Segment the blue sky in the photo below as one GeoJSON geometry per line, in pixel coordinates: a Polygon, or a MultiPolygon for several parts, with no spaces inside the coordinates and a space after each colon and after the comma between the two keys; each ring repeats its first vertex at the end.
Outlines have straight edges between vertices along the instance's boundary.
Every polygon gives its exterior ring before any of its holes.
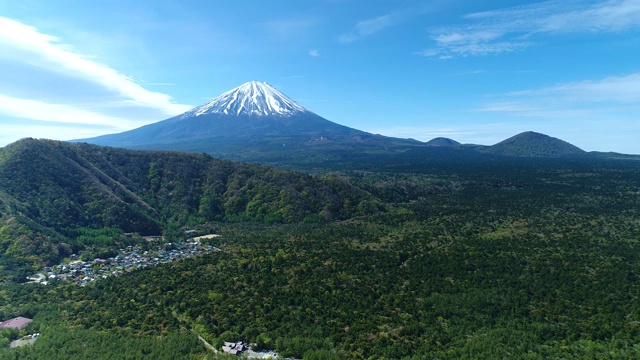
{"type": "Polygon", "coordinates": [[[268,82],[310,110],[332,121],[374,133],[423,140],[444,136],[461,142],[490,145],[529,129],[566,140],[584,149],[640,154],[640,0],[568,1],[349,0],[269,1],[162,1],[0,0],[0,147],[24,137],[68,140],[124,131],[179,114],[251,79],[268,82]]]}

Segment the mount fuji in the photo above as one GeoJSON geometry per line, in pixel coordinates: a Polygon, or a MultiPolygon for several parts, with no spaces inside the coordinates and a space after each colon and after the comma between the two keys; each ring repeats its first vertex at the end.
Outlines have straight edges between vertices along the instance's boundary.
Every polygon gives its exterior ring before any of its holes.
{"type": "Polygon", "coordinates": [[[299,113],[307,112],[307,110],[272,86],[265,82],[252,81],[244,84],[236,88],[222,94],[214,99],[183,114],[182,117],[185,118],[210,114],[218,114],[242,116],[253,116],[257,117],[266,116],[274,116],[287,117],[299,113]]]}
{"type": "Polygon", "coordinates": [[[556,157],[585,155],[584,151],[564,141],[534,132],[525,132],[492,146],[461,144],[448,138],[437,138],[425,143],[411,139],[402,139],[373,134],[334,123],[308,110],[266,82],[252,81],[224,93],[208,102],[177,116],[125,132],[72,141],[106,146],[150,150],[171,150],[206,153],[219,158],[276,166],[293,167],[300,165],[353,163],[372,156],[392,158],[398,161],[406,155],[419,153],[425,156],[447,156],[451,155],[473,157],[482,154],[504,156],[533,157],[556,157]]]}
{"type": "Polygon", "coordinates": [[[327,159],[330,153],[381,151],[394,152],[424,144],[415,140],[394,138],[371,134],[332,122],[306,109],[266,82],[252,81],[224,93],[210,101],[175,117],[125,132],[78,140],[73,142],[86,142],[101,145],[137,149],[158,149],[208,153],[214,156],[234,160],[268,163],[272,160],[294,157],[300,159],[327,159]]]}

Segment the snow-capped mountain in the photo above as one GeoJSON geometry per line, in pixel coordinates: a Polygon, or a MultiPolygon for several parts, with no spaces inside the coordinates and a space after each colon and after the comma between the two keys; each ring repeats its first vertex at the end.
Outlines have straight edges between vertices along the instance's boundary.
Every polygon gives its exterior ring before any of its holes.
{"type": "Polygon", "coordinates": [[[367,157],[373,154],[406,154],[419,157],[422,151],[454,151],[449,154],[489,153],[493,154],[542,157],[551,156],[580,155],[583,151],[558,139],[531,132],[520,134],[493,146],[473,146],[462,145],[452,140],[440,138],[424,143],[415,140],[394,138],[369,133],[332,122],[306,109],[266,82],[252,81],[224,93],[210,101],[175,117],[125,132],[73,141],[135,149],[175,150],[210,154],[225,159],[281,165],[285,164],[338,163],[367,157]]]}
{"type": "Polygon", "coordinates": [[[356,154],[365,150],[384,151],[394,148],[420,145],[419,141],[393,138],[368,133],[332,122],[306,109],[266,82],[252,81],[224,93],[210,101],[175,117],[125,132],[74,141],[110,146],[138,149],[176,150],[208,153],[221,158],[257,162],[266,162],[270,159],[290,159],[294,157],[306,159],[325,158],[329,152],[356,154]]]}
{"type": "Polygon", "coordinates": [[[306,112],[307,110],[266,82],[255,81],[251,81],[224,93],[210,101],[183,114],[182,118],[194,117],[212,114],[217,114],[241,116],[290,116],[294,114],[306,112]]]}

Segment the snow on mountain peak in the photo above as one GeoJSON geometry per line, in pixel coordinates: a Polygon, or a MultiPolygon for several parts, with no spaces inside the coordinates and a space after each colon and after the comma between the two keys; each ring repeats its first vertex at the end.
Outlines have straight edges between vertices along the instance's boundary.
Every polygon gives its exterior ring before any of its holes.
{"type": "Polygon", "coordinates": [[[256,116],[266,116],[273,115],[286,117],[298,113],[307,111],[307,110],[275,88],[265,82],[255,81],[251,81],[224,93],[210,101],[183,114],[182,118],[213,114],[256,116]]]}

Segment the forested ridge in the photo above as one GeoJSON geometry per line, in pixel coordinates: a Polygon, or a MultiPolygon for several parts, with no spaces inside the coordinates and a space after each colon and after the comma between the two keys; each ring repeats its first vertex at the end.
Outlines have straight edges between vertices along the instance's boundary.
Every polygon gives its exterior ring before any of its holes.
{"type": "MultiPolygon", "coordinates": [[[[114,228],[124,233],[137,233],[141,235],[176,235],[183,226],[194,226],[211,221],[254,221],[272,223],[317,222],[348,218],[360,214],[380,211],[381,204],[363,190],[335,177],[321,178],[254,165],[247,165],[215,159],[207,155],[170,152],[145,152],[44,140],[24,139],[0,150],[0,271],[20,269],[54,263],[74,253],[85,249],[87,244],[77,241],[77,228],[95,229],[114,228]]],[[[20,271],[18,277],[24,278],[25,271],[20,271]]]]}
{"type": "MultiPolygon", "coordinates": [[[[208,218],[200,225],[195,212],[176,216],[173,210],[165,212],[143,191],[132,191],[158,212],[149,216],[169,235],[176,236],[191,225],[213,229],[222,236],[209,241],[222,251],[112,277],[81,287],[64,283],[48,285],[6,283],[0,291],[0,319],[21,315],[35,318],[26,331],[41,331],[42,336],[31,348],[0,349],[0,359],[143,358],[157,356],[156,345],[177,358],[214,357],[194,338],[194,332],[218,347],[224,341],[246,341],[260,348],[275,349],[280,355],[309,359],[356,359],[627,358],[640,358],[640,177],[640,162],[582,158],[526,159],[495,156],[468,156],[466,152],[435,149],[332,163],[309,171],[317,176],[295,174],[311,184],[319,183],[335,191],[338,199],[349,193],[353,200],[330,218],[308,218],[308,214],[271,221],[247,214],[248,202],[241,218],[228,217],[208,218]],[[119,346],[104,347],[105,341],[119,346]]],[[[11,195],[6,203],[14,213],[30,211],[24,199],[11,195]]],[[[152,194],[178,191],[163,184],[154,192],[150,180],[144,189],[152,194]]],[[[292,173],[260,167],[249,167],[292,177],[292,173]]],[[[148,175],[152,166],[138,170],[140,179],[148,175]]],[[[131,157],[156,155],[145,153],[127,152],[131,157]]],[[[124,151],[99,147],[103,153],[124,151]]],[[[167,206],[179,206],[160,195],[167,206]]],[[[194,159],[208,159],[203,155],[188,155],[194,159]]],[[[222,162],[231,168],[245,166],[222,162]]]]}

